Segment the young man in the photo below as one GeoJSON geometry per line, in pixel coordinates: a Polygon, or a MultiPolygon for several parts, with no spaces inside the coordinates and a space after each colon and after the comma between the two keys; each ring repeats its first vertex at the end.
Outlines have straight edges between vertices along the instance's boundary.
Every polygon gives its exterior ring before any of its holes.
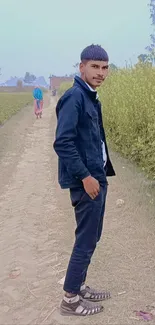
{"type": "Polygon", "coordinates": [[[104,49],[98,45],[90,45],[84,49],[81,55],[80,71],[81,77],[75,77],[74,85],[60,98],[57,104],[56,110],[58,122],[56,132],[56,138],[54,144],[54,148],[59,158],[59,182],[62,189],[70,189],[71,202],[74,208],[77,226],[75,234],[75,243],[69,263],[64,286],[65,295],[61,303],[60,310],[62,315],[77,315],[81,316],[92,315],[100,312],[104,309],[102,305],[96,305],[97,302],[110,298],[110,293],[105,291],[99,292],[85,285],[87,271],[93,254],[102,232],[103,220],[107,190],[107,181],[106,176],[113,176],[115,173],[110,160],[102,120],[101,105],[98,99],[96,88],[102,84],[108,74],[108,55],[104,49]]]}

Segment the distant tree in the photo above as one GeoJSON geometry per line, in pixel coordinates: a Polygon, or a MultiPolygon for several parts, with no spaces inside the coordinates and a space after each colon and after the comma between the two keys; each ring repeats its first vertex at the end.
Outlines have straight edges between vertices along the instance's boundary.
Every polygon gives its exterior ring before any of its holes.
{"type": "Polygon", "coordinates": [[[23,83],[22,80],[19,79],[17,82],[17,87],[21,89],[23,87],[23,83]]]}
{"type": "Polygon", "coordinates": [[[138,56],[138,60],[140,63],[144,63],[148,62],[148,58],[149,59],[147,54],[141,54],[138,56]]]}
{"type": "Polygon", "coordinates": [[[135,65],[136,68],[144,66],[151,67],[152,67],[152,60],[150,60],[150,55],[148,54],[141,54],[137,57],[138,61],[135,65]]]}
{"type": "Polygon", "coordinates": [[[74,79],[75,75],[75,73],[71,73],[70,75],[69,73],[69,78],[70,78],[74,79]]]}
{"type": "Polygon", "coordinates": [[[28,72],[27,71],[24,78],[24,82],[27,83],[31,83],[36,80],[36,76],[32,74],[31,74],[28,72]]]}
{"type": "Polygon", "coordinates": [[[73,65],[73,66],[75,70],[75,73],[73,73],[74,78],[76,75],[79,75],[79,63],[78,62],[73,65]]]}
{"type": "Polygon", "coordinates": [[[150,18],[152,22],[151,24],[153,27],[153,31],[151,35],[150,36],[151,41],[150,45],[146,47],[147,50],[149,54],[148,55],[149,61],[151,61],[154,65],[155,63],[155,0],[150,0],[150,3],[148,5],[150,8],[150,18]]]}
{"type": "Polygon", "coordinates": [[[111,63],[112,64],[109,64],[110,69],[115,71],[119,69],[118,68],[115,64],[111,63]]]}
{"type": "Polygon", "coordinates": [[[80,68],[79,67],[79,63],[78,62],[76,63],[72,66],[76,69],[80,68]]]}

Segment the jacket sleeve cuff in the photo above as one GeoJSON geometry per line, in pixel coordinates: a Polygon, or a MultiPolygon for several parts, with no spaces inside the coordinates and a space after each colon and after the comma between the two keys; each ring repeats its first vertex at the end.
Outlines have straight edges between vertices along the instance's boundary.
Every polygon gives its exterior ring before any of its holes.
{"type": "Polygon", "coordinates": [[[81,175],[76,176],[76,178],[81,180],[81,181],[85,178],[89,176],[90,176],[90,174],[88,170],[87,169],[85,170],[81,173],[79,174],[81,175]]]}

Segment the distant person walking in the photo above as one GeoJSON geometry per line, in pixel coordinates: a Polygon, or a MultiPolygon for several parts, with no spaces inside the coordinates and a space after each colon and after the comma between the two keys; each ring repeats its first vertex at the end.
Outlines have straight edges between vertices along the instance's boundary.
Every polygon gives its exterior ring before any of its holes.
{"type": "Polygon", "coordinates": [[[43,105],[43,93],[39,86],[38,85],[36,86],[35,87],[33,91],[34,103],[34,111],[37,118],[37,120],[40,116],[40,118],[42,117],[43,105]]]}

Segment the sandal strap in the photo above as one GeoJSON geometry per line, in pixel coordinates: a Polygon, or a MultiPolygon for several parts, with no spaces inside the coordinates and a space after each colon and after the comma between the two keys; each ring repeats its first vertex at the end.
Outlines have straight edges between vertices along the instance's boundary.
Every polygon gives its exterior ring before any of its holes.
{"type": "Polygon", "coordinates": [[[96,305],[95,303],[87,301],[80,297],[79,301],[74,303],[68,303],[64,300],[62,301],[61,306],[61,312],[62,312],[68,315],[74,315],[72,314],[82,316],[93,315],[102,312],[104,308],[103,307],[102,305],[96,305]]]}
{"type": "Polygon", "coordinates": [[[94,300],[93,299],[97,300],[101,300],[104,299],[102,300],[109,299],[110,297],[110,292],[106,291],[100,292],[98,292],[94,289],[87,286],[86,287],[85,289],[81,291],[81,295],[84,299],[88,299],[92,300],[90,299],[94,300]]]}
{"type": "Polygon", "coordinates": [[[98,306],[94,305],[93,304],[86,301],[82,301],[84,300],[82,299],[79,300],[79,305],[76,310],[75,312],[79,314],[88,315],[93,315],[99,313],[103,308],[102,306],[98,306]]]}

